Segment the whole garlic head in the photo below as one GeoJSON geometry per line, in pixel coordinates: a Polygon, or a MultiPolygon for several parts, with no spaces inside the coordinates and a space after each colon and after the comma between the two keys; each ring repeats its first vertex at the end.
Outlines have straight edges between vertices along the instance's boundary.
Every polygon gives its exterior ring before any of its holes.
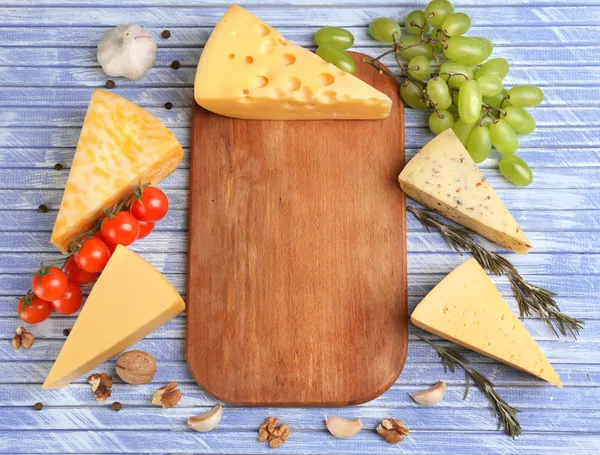
{"type": "Polygon", "coordinates": [[[98,45],[97,56],[98,60],[106,74],[114,77],[123,76],[131,80],[136,80],[142,77],[146,71],[155,64],[156,58],[157,46],[150,34],[140,26],[135,24],[128,24],[115,27],[107,32],[98,45]]]}

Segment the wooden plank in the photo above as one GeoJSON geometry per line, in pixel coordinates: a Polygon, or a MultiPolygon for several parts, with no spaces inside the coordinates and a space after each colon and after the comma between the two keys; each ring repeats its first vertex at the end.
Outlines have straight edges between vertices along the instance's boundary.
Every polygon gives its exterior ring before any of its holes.
{"type": "MultiPolygon", "coordinates": [[[[191,27],[214,26],[225,12],[226,7],[204,8],[195,5],[191,7],[140,7],[132,8],[80,7],[3,7],[0,19],[0,26],[30,25],[33,16],[37,26],[111,26],[122,23],[140,23],[147,26],[162,27],[191,27]]],[[[503,7],[493,6],[482,8],[467,7],[460,9],[469,15],[473,23],[480,27],[487,26],[495,27],[521,25],[538,25],[542,22],[545,26],[558,25],[600,25],[600,7],[595,5],[584,8],[572,6],[552,7],[510,6],[503,7]]],[[[390,7],[386,6],[341,8],[337,7],[304,8],[300,7],[274,8],[270,5],[259,7],[249,7],[250,11],[274,27],[313,24],[321,26],[330,25],[344,27],[365,25],[378,17],[405,17],[412,9],[408,7],[390,7]]]]}
{"type": "MultiPolygon", "coordinates": [[[[100,67],[97,58],[97,51],[95,47],[0,47],[0,66],[11,66],[15,65],[25,67],[54,67],[58,68],[73,67],[100,67]]],[[[595,65],[600,64],[600,54],[595,46],[557,47],[496,47],[492,57],[503,57],[509,61],[512,69],[524,65],[529,67],[556,66],[556,62],[560,61],[565,65],[572,64],[583,65],[595,65]],[[552,55],[553,59],[548,59],[548,55],[552,55]]],[[[155,67],[167,67],[175,60],[179,61],[182,67],[196,68],[202,49],[198,47],[171,47],[162,49],[157,52],[155,67]]],[[[389,49],[389,46],[381,45],[372,40],[362,43],[355,43],[351,50],[372,56],[376,56],[389,49]]],[[[395,60],[391,55],[382,59],[383,64],[391,65],[395,60]]],[[[315,44],[311,40],[306,45],[311,49],[316,49],[315,44]]]]}
{"type": "MultiPolygon", "coordinates": [[[[58,87],[85,86],[91,88],[103,88],[108,79],[115,79],[108,76],[99,68],[80,67],[66,68],[46,68],[42,71],[34,67],[11,66],[9,67],[0,67],[0,86],[13,87],[36,87],[47,86],[58,87]]],[[[544,88],[551,86],[563,85],[567,80],[569,86],[593,86],[600,85],[600,73],[595,66],[582,64],[577,66],[577,71],[573,72],[571,67],[563,66],[523,66],[513,67],[504,80],[506,87],[518,84],[534,84],[544,88]]],[[[196,67],[182,67],[176,70],[163,67],[155,67],[148,70],[144,77],[135,81],[119,78],[115,80],[117,87],[147,87],[166,88],[171,87],[192,88],[196,71],[196,67]]],[[[395,72],[396,65],[388,65],[395,72]]]]}
{"type": "MultiPolygon", "coordinates": [[[[514,454],[517,449],[531,455],[584,453],[588,455],[600,454],[596,434],[563,433],[559,432],[544,433],[542,437],[538,433],[524,434],[515,441],[500,432],[483,433],[453,432],[415,432],[403,441],[400,447],[386,443],[373,431],[366,430],[351,439],[335,439],[327,432],[294,432],[280,453],[323,454],[324,448],[329,453],[342,453],[347,455],[372,454],[375,449],[380,455],[395,454],[400,450],[417,455],[434,453],[441,455],[460,453],[493,453],[499,455],[514,454]]],[[[272,453],[266,444],[257,443],[257,432],[220,432],[200,433],[188,431],[184,432],[170,432],[168,436],[147,431],[111,431],[99,432],[66,430],[48,432],[35,430],[31,431],[0,431],[0,450],[11,451],[17,446],[26,453],[80,453],[84,452],[105,453],[140,453],[173,452],[190,453],[265,454],[272,453]]]]}
{"type": "MultiPolygon", "coordinates": [[[[497,51],[499,47],[526,46],[553,46],[553,50],[558,46],[583,46],[596,45],[598,41],[593,38],[600,30],[598,26],[572,26],[574,25],[536,27],[513,25],[509,27],[480,27],[474,23],[468,34],[474,36],[484,36],[492,41],[497,51]]],[[[75,42],[80,47],[95,47],[110,27],[76,27],[42,26],[40,27],[2,27],[0,34],[2,38],[1,46],[28,47],[72,47],[75,42]]],[[[161,49],[175,47],[199,47],[204,46],[213,29],[212,27],[168,27],[171,34],[169,39],[162,38],[161,34],[165,27],[149,27],[143,26],[151,34],[161,49]]],[[[313,35],[320,26],[307,26],[303,24],[292,28],[280,26],[279,30],[288,40],[303,46],[310,46],[313,42],[313,35]]],[[[345,27],[355,36],[355,46],[379,45],[369,36],[366,24],[358,27],[345,27]]],[[[597,0],[584,0],[594,4],[597,0]]],[[[516,2],[520,0],[510,0],[516,2]]]]}
{"type": "MultiPolygon", "coordinates": [[[[411,431],[433,430],[442,431],[463,431],[466,427],[471,431],[491,431],[497,426],[497,418],[487,409],[465,408],[385,407],[361,408],[318,408],[314,409],[298,408],[265,408],[253,409],[226,407],[217,431],[256,431],[267,415],[276,415],[283,422],[290,422],[295,430],[325,431],[325,417],[334,415],[346,418],[361,418],[365,429],[375,428],[381,421],[382,416],[400,415],[409,426],[411,431]]],[[[44,406],[43,412],[37,412],[30,406],[26,408],[0,407],[0,430],[27,430],[33,427],[39,430],[134,430],[183,431],[187,429],[186,421],[189,416],[208,411],[211,407],[200,407],[192,409],[175,407],[167,412],[155,407],[129,407],[125,402],[117,418],[109,407],[69,408],[44,406]]],[[[542,409],[526,409],[519,414],[519,420],[526,431],[557,432],[593,432],[600,424],[600,411],[562,410],[558,412],[542,409]]]]}
{"type": "MultiPolygon", "coordinates": [[[[416,390],[430,386],[437,379],[443,380],[448,384],[464,386],[466,382],[463,374],[451,374],[444,371],[442,364],[438,361],[426,363],[416,361],[407,364],[395,384],[411,386],[416,390]]],[[[24,361],[0,362],[0,384],[23,384],[23,378],[27,378],[29,384],[42,384],[52,366],[52,362],[44,361],[24,361]]],[[[542,383],[531,376],[498,363],[477,363],[477,370],[486,376],[492,379],[497,386],[530,386],[547,387],[542,383]]],[[[565,386],[598,386],[600,382],[600,364],[558,364],[552,364],[565,386]]],[[[159,387],[173,380],[183,383],[196,383],[190,373],[186,362],[161,361],[155,377],[152,382],[159,387]]],[[[122,381],[114,374],[115,368],[115,360],[98,367],[97,371],[105,371],[113,376],[114,382],[121,385],[122,381]]],[[[86,384],[86,377],[81,377],[72,383],[86,384]]],[[[15,406],[28,406],[32,402],[24,400],[15,406]]]]}
{"type": "MultiPolygon", "coordinates": [[[[92,91],[92,87],[29,87],[25,90],[19,87],[0,87],[0,102],[5,106],[87,107],[92,91]]],[[[123,87],[119,86],[111,91],[127,98],[143,107],[163,107],[166,101],[172,102],[175,107],[186,107],[191,108],[193,99],[193,90],[192,86],[175,88],[163,87],[123,87]]],[[[545,99],[544,106],[600,106],[600,86],[550,86],[544,87],[545,99]]],[[[104,84],[105,79],[103,79],[99,84],[104,84]]],[[[526,83],[525,79],[521,82],[526,83]]]]}
{"type": "MultiPolygon", "coordinates": [[[[567,338],[553,341],[543,340],[539,342],[541,349],[546,353],[549,360],[554,363],[583,363],[588,364],[596,358],[600,344],[595,342],[575,342],[567,338]]],[[[55,360],[63,344],[63,340],[46,340],[42,339],[35,343],[35,349],[15,351],[9,343],[0,343],[0,357],[5,361],[51,361],[55,360]]],[[[134,349],[139,349],[152,353],[158,361],[184,361],[183,348],[183,340],[171,340],[167,343],[163,340],[149,339],[144,339],[131,347],[134,349]]],[[[434,350],[423,341],[415,340],[410,343],[407,363],[414,362],[439,362],[439,358],[434,350]]],[[[465,351],[465,356],[474,363],[490,363],[495,361],[488,358],[472,352],[465,351]]],[[[439,340],[439,345],[444,346],[457,346],[447,342],[439,340]]]]}

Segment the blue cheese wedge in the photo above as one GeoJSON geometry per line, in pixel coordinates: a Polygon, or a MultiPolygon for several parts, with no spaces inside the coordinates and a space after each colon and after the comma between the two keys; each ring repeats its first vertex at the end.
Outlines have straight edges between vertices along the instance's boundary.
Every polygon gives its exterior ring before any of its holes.
{"type": "Polygon", "coordinates": [[[452,129],[448,129],[429,142],[405,167],[398,178],[401,188],[411,198],[461,225],[506,248],[525,255],[531,246],[526,236],[462,144],[452,129]]]}
{"type": "Polygon", "coordinates": [[[504,300],[491,280],[475,259],[469,259],[455,269],[440,282],[418,305],[411,315],[411,322],[418,327],[470,349],[540,378],[562,389],[561,380],[539,346],[504,300]]]}

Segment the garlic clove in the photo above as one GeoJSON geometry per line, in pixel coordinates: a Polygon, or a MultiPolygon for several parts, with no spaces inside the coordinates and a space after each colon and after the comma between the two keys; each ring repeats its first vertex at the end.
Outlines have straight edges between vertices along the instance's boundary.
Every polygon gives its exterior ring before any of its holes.
{"type": "Polygon", "coordinates": [[[221,404],[220,404],[211,409],[211,410],[197,416],[193,416],[189,417],[187,423],[190,428],[196,431],[201,432],[208,432],[214,429],[219,423],[222,417],[223,412],[223,408],[221,404]]]}
{"type": "Polygon", "coordinates": [[[446,391],[446,383],[442,381],[438,381],[435,385],[430,388],[426,390],[410,394],[411,397],[418,403],[422,405],[429,406],[435,405],[443,399],[445,395],[446,391]]]}
{"type": "Polygon", "coordinates": [[[346,419],[339,417],[335,416],[326,419],[326,425],[330,433],[334,436],[338,438],[349,438],[354,436],[361,431],[363,426],[362,422],[360,418],[352,419],[346,419]]]}

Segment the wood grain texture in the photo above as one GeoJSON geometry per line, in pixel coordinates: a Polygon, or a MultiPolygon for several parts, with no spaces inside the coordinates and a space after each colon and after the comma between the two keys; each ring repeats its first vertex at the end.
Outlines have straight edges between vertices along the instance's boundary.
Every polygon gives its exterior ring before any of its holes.
{"type": "Polygon", "coordinates": [[[376,70],[363,62],[364,54],[352,53],[358,67],[356,76],[390,96],[395,107],[387,119],[372,121],[248,121],[219,116],[194,105],[192,116],[192,136],[189,227],[186,355],[191,372],[204,389],[223,401],[245,405],[338,406],[362,403],[381,395],[397,378],[404,364],[407,350],[407,309],[405,200],[395,181],[404,164],[404,143],[403,112],[395,79],[382,78],[376,70]],[[364,370],[360,380],[355,379],[358,369],[364,370]]]}

